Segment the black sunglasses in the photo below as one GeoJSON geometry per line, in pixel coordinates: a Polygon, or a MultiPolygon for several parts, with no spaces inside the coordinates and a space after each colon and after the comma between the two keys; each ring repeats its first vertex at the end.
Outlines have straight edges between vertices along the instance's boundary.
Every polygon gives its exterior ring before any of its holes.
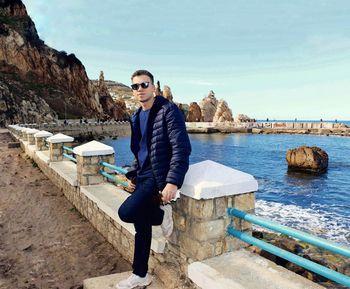
{"type": "Polygon", "coordinates": [[[139,88],[140,87],[144,89],[148,88],[150,84],[150,82],[144,82],[140,83],[136,83],[131,85],[131,88],[134,90],[138,90],[139,88]]]}

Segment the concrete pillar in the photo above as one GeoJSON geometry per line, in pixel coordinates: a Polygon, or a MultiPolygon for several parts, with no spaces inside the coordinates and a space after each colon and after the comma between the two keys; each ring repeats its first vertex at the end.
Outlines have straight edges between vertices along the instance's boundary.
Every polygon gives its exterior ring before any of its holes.
{"type": "Polygon", "coordinates": [[[27,132],[27,131],[32,129],[25,127],[20,131],[22,132],[22,136],[21,137],[22,141],[28,142],[26,141],[28,141],[27,132]]]}
{"type": "Polygon", "coordinates": [[[35,145],[35,141],[34,134],[35,134],[40,131],[36,129],[29,129],[31,130],[27,130],[27,137],[28,145],[35,145]]]}
{"type": "MultiPolygon", "coordinates": [[[[104,182],[104,178],[99,172],[101,167],[99,163],[102,161],[111,164],[115,164],[114,151],[113,147],[104,144],[96,141],[92,141],[85,144],[74,148],[74,153],[76,154],[77,164],[77,172],[78,182],[81,186],[98,184],[104,182]]],[[[109,173],[112,171],[106,168],[104,170],[109,173]]]]}
{"type": "Polygon", "coordinates": [[[40,131],[34,134],[35,141],[35,144],[37,148],[38,151],[42,151],[47,150],[50,148],[46,147],[46,143],[45,142],[47,138],[52,136],[53,134],[49,132],[45,131],[40,131]]]}
{"type": "Polygon", "coordinates": [[[190,168],[186,175],[182,190],[181,198],[173,205],[174,231],[169,241],[171,245],[170,248],[175,254],[188,257],[187,262],[206,259],[212,257],[247,246],[247,244],[227,235],[226,228],[231,221],[233,221],[237,229],[249,232],[251,231],[251,224],[247,222],[239,220],[232,220],[227,216],[226,209],[231,206],[250,213],[254,213],[255,205],[255,192],[258,187],[257,181],[250,175],[209,160],[189,166],[190,168]]]}
{"type": "Polygon", "coordinates": [[[49,143],[49,150],[50,160],[51,162],[62,161],[63,159],[63,146],[72,147],[72,143],[74,140],[74,138],[63,134],[58,133],[60,134],[57,134],[47,138],[47,142],[49,143]]]}

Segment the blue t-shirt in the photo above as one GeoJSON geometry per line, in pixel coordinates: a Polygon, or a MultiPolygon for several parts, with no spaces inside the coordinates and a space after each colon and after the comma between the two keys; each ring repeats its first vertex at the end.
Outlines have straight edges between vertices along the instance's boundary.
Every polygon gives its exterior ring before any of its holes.
{"type": "Polygon", "coordinates": [[[138,159],[139,163],[138,176],[142,177],[146,177],[153,176],[152,170],[149,158],[147,144],[147,124],[149,116],[150,109],[146,110],[145,111],[141,109],[139,116],[141,134],[141,138],[139,144],[138,159]]]}

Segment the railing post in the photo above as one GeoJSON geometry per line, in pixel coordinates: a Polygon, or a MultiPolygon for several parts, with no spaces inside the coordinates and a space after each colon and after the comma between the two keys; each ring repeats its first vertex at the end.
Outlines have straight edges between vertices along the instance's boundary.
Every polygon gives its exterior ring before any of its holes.
{"type": "Polygon", "coordinates": [[[50,162],[62,161],[63,159],[63,147],[64,145],[70,147],[72,147],[72,143],[74,140],[74,138],[63,134],[57,134],[47,138],[47,142],[49,143],[49,148],[50,162]]]}
{"type": "Polygon", "coordinates": [[[27,131],[32,129],[26,127],[22,129],[22,133],[21,137],[22,141],[23,141],[27,142],[28,140],[27,131]]]}
{"type": "MultiPolygon", "coordinates": [[[[193,261],[206,259],[212,257],[247,246],[247,244],[227,235],[226,228],[231,221],[226,212],[227,207],[235,207],[249,212],[253,212],[255,207],[255,192],[257,189],[257,181],[250,175],[225,166],[212,161],[207,160],[190,166],[183,185],[181,198],[173,205],[174,231],[169,241],[170,243],[169,250],[178,255],[188,263],[193,261]]],[[[252,226],[246,221],[235,220],[237,228],[250,232],[252,226]]]]}
{"type": "MultiPolygon", "coordinates": [[[[76,155],[77,163],[77,173],[78,181],[79,185],[83,186],[88,185],[95,185],[104,182],[104,178],[99,172],[101,166],[99,162],[106,162],[114,165],[115,160],[114,155],[114,148],[104,144],[96,141],[92,141],[83,145],[75,147],[73,151],[76,155]]],[[[112,173],[112,170],[106,169],[104,170],[112,173]]]]}
{"type": "Polygon", "coordinates": [[[50,148],[46,147],[46,145],[45,141],[49,136],[50,138],[53,134],[49,132],[45,131],[40,131],[34,134],[35,141],[35,144],[37,148],[38,151],[48,150],[50,148]]]}
{"type": "Polygon", "coordinates": [[[29,129],[31,130],[27,130],[27,137],[28,145],[35,145],[35,141],[34,134],[35,134],[40,131],[36,129],[29,129]]]}

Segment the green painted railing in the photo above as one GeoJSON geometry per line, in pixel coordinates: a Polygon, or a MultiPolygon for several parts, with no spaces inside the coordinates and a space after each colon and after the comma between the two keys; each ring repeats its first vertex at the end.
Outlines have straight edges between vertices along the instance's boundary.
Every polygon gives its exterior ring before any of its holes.
{"type": "MultiPolygon", "coordinates": [[[[270,244],[235,229],[231,223],[227,229],[229,234],[243,241],[263,249],[273,254],[296,264],[302,267],[343,285],[350,287],[350,277],[335,271],[311,261],[270,244]]],[[[236,217],[258,225],[298,239],[347,257],[350,257],[350,248],[345,247],[297,230],[279,224],[233,208],[228,208],[227,211],[228,215],[232,217],[236,217]]]]}
{"type": "Polygon", "coordinates": [[[67,147],[68,146],[63,146],[63,156],[76,163],[77,161],[75,157],[74,158],[74,153],[73,148],[67,147]],[[65,153],[68,152],[72,154],[65,153]]]}
{"type": "MultiPolygon", "coordinates": [[[[124,187],[128,187],[128,182],[119,180],[116,176],[108,173],[102,169],[99,171],[101,175],[114,182],[123,186],[124,187]]],[[[102,167],[106,167],[120,174],[121,174],[125,175],[127,172],[128,171],[120,167],[115,166],[105,162],[100,162],[100,164],[102,167]]]]}

